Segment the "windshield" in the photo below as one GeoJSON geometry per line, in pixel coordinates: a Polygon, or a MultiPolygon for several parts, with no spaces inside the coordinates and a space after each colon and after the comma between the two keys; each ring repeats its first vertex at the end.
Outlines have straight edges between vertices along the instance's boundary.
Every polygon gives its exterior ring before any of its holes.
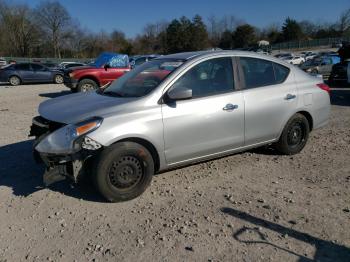
{"type": "Polygon", "coordinates": [[[139,97],[144,96],[148,94],[154,90],[159,84],[163,82],[165,78],[169,75],[177,68],[185,62],[183,60],[167,59],[156,59],[141,65],[135,69],[124,75],[116,81],[115,81],[107,88],[104,90],[103,94],[107,95],[123,97],[139,97]]]}

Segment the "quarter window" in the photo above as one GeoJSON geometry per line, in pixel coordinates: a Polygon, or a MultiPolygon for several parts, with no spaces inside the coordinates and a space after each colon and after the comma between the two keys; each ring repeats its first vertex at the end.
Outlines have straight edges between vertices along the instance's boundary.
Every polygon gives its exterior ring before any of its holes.
{"type": "Polygon", "coordinates": [[[240,57],[240,61],[245,79],[246,89],[253,88],[270,85],[278,84],[283,82],[287,77],[289,73],[289,69],[279,64],[269,61],[261,59],[245,57],[240,57]]]}
{"type": "Polygon", "coordinates": [[[172,88],[183,87],[187,88],[192,89],[192,94],[193,98],[202,97],[224,93],[228,92],[232,92],[234,89],[234,79],[233,75],[232,60],[228,57],[223,58],[219,58],[208,60],[197,65],[192,68],[187,72],[179,79],[177,81],[172,88]]]}

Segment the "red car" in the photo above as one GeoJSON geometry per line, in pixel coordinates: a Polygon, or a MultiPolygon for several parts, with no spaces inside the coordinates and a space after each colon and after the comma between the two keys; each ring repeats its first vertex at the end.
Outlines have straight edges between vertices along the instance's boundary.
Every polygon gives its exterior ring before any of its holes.
{"type": "Polygon", "coordinates": [[[64,78],[64,84],[74,92],[84,92],[97,89],[117,79],[127,72],[129,72],[131,68],[129,64],[129,59],[127,55],[118,54],[112,53],[102,53],[96,60],[93,64],[87,66],[75,67],[69,69],[65,71],[64,78]]]}

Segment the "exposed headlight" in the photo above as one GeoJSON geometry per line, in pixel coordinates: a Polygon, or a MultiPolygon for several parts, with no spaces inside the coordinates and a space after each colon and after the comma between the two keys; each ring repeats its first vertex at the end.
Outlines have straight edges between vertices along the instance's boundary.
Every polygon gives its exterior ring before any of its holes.
{"type": "MultiPolygon", "coordinates": [[[[85,138],[82,136],[97,129],[102,123],[103,119],[98,117],[94,117],[83,121],[76,124],[70,124],[63,127],[50,134],[46,137],[36,146],[36,150],[40,152],[47,153],[59,154],[68,153],[73,153],[79,151],[81,147],[82,140],[85,138]]],[[[94,145],[94,147],[98,147],[98,145],[94,145]]]]}

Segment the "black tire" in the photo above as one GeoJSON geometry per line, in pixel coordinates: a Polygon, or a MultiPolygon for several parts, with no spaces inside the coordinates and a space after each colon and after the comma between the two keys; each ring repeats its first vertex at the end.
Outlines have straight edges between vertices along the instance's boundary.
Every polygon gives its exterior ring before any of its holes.
{"type": "Polygon", "coordinates": [[[9,81],[10,85],[15,86],[19,85],[20,83],[21,85],[21,79],[17,76],[11,76],[9,79],[9,81]]]}
{"type": "Polygon", "coordinates": [[[57,84],[63,84],[64,80],[63,76],[60,74],[58,74],[54,76],[54,83],[57,84]]]}
{"type": "Polygon", "coordinates": [[[276,148],[281,154],[291,155],[299,153],[305,146],[309,136],[310,128],[308,120],[301,114],[297,113],[288,121],[281,135],[279,140],[276,144],[276,148]]]}
{"type": "Polygon", "coordinates": [[[154,162],[151,154],[146,148],[139,144],[132,142],[121,142],[113,145],[103,151],[95,161],[95,166],[93,176],[94,183],[98,191],[110,202],[119,202],[134,199],[142,194],[150,184],[154,173],[154,162]]]}
{"type": "Polygon", "coordinates": [[[86,92],[90,91],[95,90],[98,88],[98,84],[93,80],[89,79],[83,79],[78,83],[77,90],[79,92],[86,92]]]}

